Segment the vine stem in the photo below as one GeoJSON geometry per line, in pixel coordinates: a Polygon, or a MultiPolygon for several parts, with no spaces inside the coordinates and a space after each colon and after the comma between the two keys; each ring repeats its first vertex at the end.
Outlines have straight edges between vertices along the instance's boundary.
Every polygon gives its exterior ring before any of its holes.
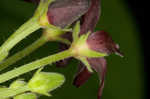
{"type": "Polygon", "coordinates": [[[5,43],[0,47],[0,62],[4,60],[7,56],[9,52],[9,50],[11,50],[16,44],[29,35],[33,32],[37,30],[41,27],[37,20],[37,18],[34,18],[34,17],[30,19],[25,23],[8,38],[7,41],[3,42],[5,43]]]}
{"type": "Polygon", "coordinates": [[[34,70],[49,64],[56,62],[60,60],[62,60],[66,58],[72,57],[73,55],[71,51],[72,50],[65,50],[67,51],[60,52],[56,54],[43,58],[39,60],[37,60],[28,64],[22,66],[14,69],[5,73],[0,75],[0,83],[2,83],[14,78],[19,76],[30,71],[34,70]]]}
{"type": "MultiPolygon", "coordinates": [[[[9,57],[0,64],[0,71],[1,71],[6,68],[10,66],[20,60],[34,51],[49,41],[58,41],[64,43],[68,45],[72,44],[71,43],[69,40],[62,38],[58,36],[59,37],[54,37],[53,39],[53,36],[51,40],[51,37],[47,36],[48,35],[42,35],[41,37],[30,45],[24,49],[20,51],[13,55],[14,56],[9,57]]],[[[49,31],[51,32],[47,34],[55,34],[55,31],[49,31]]],[[[63,34],[61,31],[60,34],[63,34]]],[[[42,33],[44,34],[44,32],[42,33]]]]}
{"type": "Polygon", "coordinates": [[[35,12],[34,16],[25,23],[14,33],[8,38],[0,48],[0,62],[2,62],[8,55],[10,50],[18,43],[23,39],[29,35],[33,32],[37,30],[43,26],[41,26],[41,22],[43,22],[45,22],[45,20],[40,20],[41,21],[40,23],[39,21],[40,18],[41,17],[47,13],[49,4],[55,1],[56,0],[40,0],[40,3],[36,11],[35,12]]]}
{"type": "Polygon", "coordinates": [[[0,91],[0,99],[5,99],[11,97],[12,97],[21,93],[23,93],[31,90],[27,87],[29,86],[24,86],[20,88],[5,88],[5,89],[0,91]]]}
{"type": "Polygon", "coordinates": [[[11,65],[23,58],[31,53],[43,45],[48,41],[45,37],[46,36],[41,36],[40,38],[26,48],[21,51],[20,51],[14,55],[10,57],[4,61],[0,64],[0,71],[1,71],[11,65]]]}

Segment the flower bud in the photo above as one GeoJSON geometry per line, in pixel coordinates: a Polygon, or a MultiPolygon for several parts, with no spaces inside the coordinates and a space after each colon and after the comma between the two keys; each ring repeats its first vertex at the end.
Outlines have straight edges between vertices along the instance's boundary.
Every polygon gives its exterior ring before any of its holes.
{"type": "Polygon", "coordinates": [[[51,95],[47,93],[59,87],[64,83],[65,79],[63,75],[58,73],[53,73],[43,72],[39,72],[37,73],[36,73],[30,81],[29,80],[28,86],[30,90],[30,91],[45,95],[49,96],[51,95]]]}
{"type": "Polygon", "coordinates": [[[10,88],[19,88],[25,86],[27,83],[24,81],[20,79],[21,80],[17,80],[13,82],[10,86],[10,88]]]}
{"type": "Polygon", "coordinates": [[[21,94],[14,97],[13,99],[37,99],[37,98],[36,94],[32,93],[23,93],[25,94],[21,94]]]}

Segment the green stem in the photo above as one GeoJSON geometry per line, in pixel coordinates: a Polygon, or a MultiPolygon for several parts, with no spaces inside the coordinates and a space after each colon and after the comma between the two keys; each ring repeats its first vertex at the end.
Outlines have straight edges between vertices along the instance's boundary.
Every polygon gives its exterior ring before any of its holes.
{"type": "MultiPolygon", "coordinates": [[[[2,62],[8,55],[10,50],[18,43],[23,39],[29,35],[33,32],[39,29],[40,28],[41,28],[40,22],[39,21],[40,17],[43,17],[41,16],[46,15],[48,8],[48,7],[50,4],[51,3],[55,1],[56,0],[40,0],[40,3],[33,17],[34,18],[32,18],[24,24],[14,33],[9,37],[7,41],[5,41],[3,45],[0,48],[0,62],[2,62]]],[[[40,20],[43,21],[45,22],[45,20],[40,20]]]]}
{"type": "Polygon", "coordinates": [[[6,68],[14,63],[15,63],[21,59],[28,55],[37,49],[41,46],[45,44],[47,42],[47,38],[46,40],[45,36],[41,36],[39,39],[26,48],[21,51],[10,57],[0,64],[0,71],[6,68]]]}
{"type": "Polygon", "coordinates": [[[67,39],[61,37],[57,37],[56,40],[57,41],[58,41],[65,44],[70,45],[71,45],[71,42],[67,39]]]}
{"type": "Polygon", "coordinates": [[[62,60],[66,58],[72,57],[72,54],[70,50],[67,50],[62,52],[46,57],[41,59],[30,63],[22,66],[18,68],[12,70],[0,75],[0,83],[2,83],[9,80],[21,75],[28,72],[39,68],[52,63],[56,62],[60,60],[62,60]]]}
{"type": "Polygon", "coordinates": [[[28,55],[37,49],[41,46],[43,45],[48,41],[58,41],[64,43],[68,45],[72,44],[71,43],[70,41],[61,37],[59,37],[65,33],[65,32],[60,31],[53,29],[45,29],[45,32],[44,30],[43,33],[45,35],[43,35],[36,41],[30,45],[26,48],[12,56],[7,59],[0,64],[0,71],[1,71],[11,65],[15,63],[21,59],[28,55]],[[46,32],[46,30],[47,30],[49,31],[46,32]]]}
{"type": "Polygon", "coordinates": [[[7,56],[9,52],[16,44],[29,35],[33,32],[37,30],[41,27],[38,22],[37,19],[38,18],[33,18],[35,17],[32,18],[24,24],[14,33],[9,37],[7,41],[3,42],[5,43],[0,47],[0,62],[4,60],[7,56]]]}
{"type": "Polygon", "coordinates": [[[0,99],[4,99],[7,98],[12,97],[21,93],[22,93],[26,92],[30,90],[28,87],[29,86],[24,86],[20,88],[5,88],[5,90],[1,90],[0,93],[0,99]]]}

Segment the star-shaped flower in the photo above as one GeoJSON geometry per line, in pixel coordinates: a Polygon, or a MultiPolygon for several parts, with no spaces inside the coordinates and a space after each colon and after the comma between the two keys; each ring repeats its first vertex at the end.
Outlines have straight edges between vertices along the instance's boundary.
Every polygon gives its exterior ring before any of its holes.
{"type": "MultiPolygon", "coordinates": [[[[101,31],[97,31],[99,32],[95,32],[90,35],[87,40],[88,47],[93,50],[98,52],[110,54],[115,53],[121,56],[123,56],[122,53],[119,51],[119,47],[117,43],[116,45],[108,34],[107,32],[101,31]]],[[[101,58],[87,58],[88,62],[92,68],[93,69],[97,72],[100,80],[100,82],[98,94],[98,99],[100,99],[100,97],[101,97],[104,86],[104,81],[106,73],[107,65],[106,59],[103,57],[101,58]]],[[[85,66],[83,65],[85,64],[80,63],[79,68],[79,70],[75,78],[73,83],[76,87],[80,87],[83,84],[88,80],[92,73],[88,71],[87,67],[85,66]]]]}

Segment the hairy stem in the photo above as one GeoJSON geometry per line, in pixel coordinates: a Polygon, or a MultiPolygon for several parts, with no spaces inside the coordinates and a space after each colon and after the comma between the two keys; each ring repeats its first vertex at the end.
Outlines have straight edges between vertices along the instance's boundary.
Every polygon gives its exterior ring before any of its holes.
{"type": "MultiPolygon", "coordinates": [[[[33,32],[37,30],[42,27],[41,24],[43,22],[45,22],[45,20],[40,20],[42,22],[39,22],[40,16],[41,18],[44,15],[46,15],[48,8],[48,7],[51,3],[55,1],[56,0],[40,0],[40,3],[36,11],[35,12],[34,16],[28,21],[24,24],[14,33],[9,37],[7,41],[5,41],[3,45],[0,48],[0,62],[2,62],[8,55],[10,50],[18,43],[23,39],[29,35],[33,32]]],[[[46,23],[48,23],[47,21],[46,19],[46,23]]]]}
{"type": "Polygon", "coordinates": [[[14,69],[5,73],[0,75],[0,83],[2,83],[14,78],[19,76],[30,71],[34,70],[49,64],[56,62],[60,60],[62,60],[66,58],[72,57],[72,54],[70,50],[67,50],[62,52],[46,57],[39,60],[37,60],[28,64],[22,66],[14,69]]]}
{"type": "Polygon", "coordinates": [[[36,18],[32,17],[34,18],[32,18],[24,24],[14,33],[8,38],[0,48],[0,62],[4,60],[7,56],[9,52],[16,44],[29,35],[33,32],[37,30],[41,27],[38,22],[36,18]]]}
{"type": "Polygon", "coordinates": [[[12,56],[7,59],[0,64],[0,71],[15,63],[21,59],[28,55],[37,49],[41,46],[45,44],[47,41],[47,39],[45,39],[45,36],[41,36],[38,40],[33,43],[26,48],[12,56]]]}

